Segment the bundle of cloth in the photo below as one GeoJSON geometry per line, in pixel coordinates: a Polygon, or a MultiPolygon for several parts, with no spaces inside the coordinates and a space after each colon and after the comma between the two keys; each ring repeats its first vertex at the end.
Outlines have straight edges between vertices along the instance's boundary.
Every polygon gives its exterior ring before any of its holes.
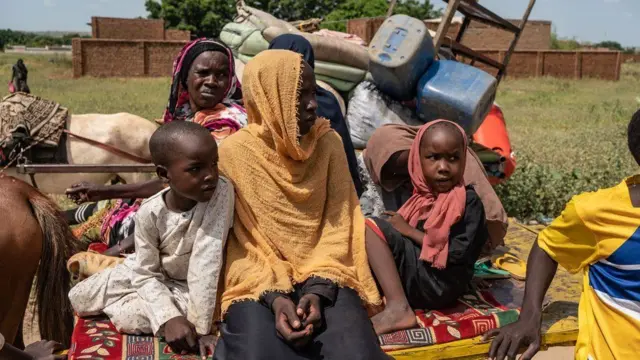
{"type": "MultiPolygon", "coordinates": [[[[234,22],[227,24],[223,29],[220,35],[220,39],[233,50],[236,60],[236,65],[245,64],[258,53],[268,49],[269,43],[274,39],[283,34],[297,34],[306,38],[312,45],[316,56],[315,73],[320,86],[325,87],[329,86],[334,90],[341,93],[347,93],[354,89],[365,78],[369,65],[368,53],[363,41],[352,36],[340,37],[335,32],[321,31],[314,33],[302,32],[288,22],[278,19],[267,13],[245,5],[238,5],[237,11],[238,15],[234,22]]],[[[237,69],[242,70],[243,66],[236,66],[237,69]]],[[[341,95],[340,100],[344,101],[341,95]]]]}

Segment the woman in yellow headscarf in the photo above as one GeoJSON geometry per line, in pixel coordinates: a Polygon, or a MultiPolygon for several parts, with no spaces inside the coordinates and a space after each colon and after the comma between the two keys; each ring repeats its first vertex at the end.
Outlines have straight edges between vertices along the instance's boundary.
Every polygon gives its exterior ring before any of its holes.
{"type": "Polygon", "coordinates": [[[227,245],[224,291],[221,304],[224,319],[215,359],[304,359],[320,357],[326,359],[388,359],[379,346],[367,313],[382,302],[368,264],[364,239],[365,227],[357,196],[353,186],[340,138],[330,127],[328,120],[316,117],[315,80],[312,68],[297,53],[281,50],[269,50],[260,54],[246,65],[243,81],[244,102],[248,113],[249,125],[226,140],[220,147],[220,170],[233,181],[236,191],[236,215],[227,245]]]}

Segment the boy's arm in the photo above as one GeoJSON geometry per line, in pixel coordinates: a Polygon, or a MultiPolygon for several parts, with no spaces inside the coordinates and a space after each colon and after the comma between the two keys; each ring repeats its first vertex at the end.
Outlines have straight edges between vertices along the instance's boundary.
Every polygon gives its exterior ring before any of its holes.
{"type": "Polygon", "coordinates": [[[500,329],[495,329],[484,336],[485,340],[491,337],[496,336],[492,343],[489,354],[490,359],[502,360],[506,358],[515,359],[521,346],[529,346],[520,359],[525,360],[532,359],[540,348],[541,342],[541,337],[540,333],[541,325],[543,299],[556,273],[558,263],[539,247],[536,240],[528,257],[527,272],[527,278],[523,303],[521,314],[517,322],[500,329]]]}
{"type": "Polygon", "coordinates": [[[72,187],[66,190],[66,195],[79,203],[86,202],[93,202],[110,199],[139,198],[149,198],[164,188],[164,184],[161,179],[157,178],[143,182],[130,184],[104,185],[100,185],[84,182],[72,185],[72,187]]]}
{"type": "Polygon", "coordinates": [[[502,360],[507,356],[514,359],[520,347],[530,345],[521,358],[523,360],[530,360],[540,348],[541,309],[544,297],[556,272],[558,263],[572,273],[578,272],[597,258],[598,254],[598,249],[596,236],[584,223],[578,210],[580,201],[594,201],[583,194],[576,197],[569,202],[559,217],[554,220],[549,226],[539,233],[537,240],[534,244],[528,259],[526,284],[522,310],[518,321],[501,329],[494,330],[486,334],[485,338],[497,335],[491,347],[490,356],[498,360],[502,360]]]}
{"type": "Polygon", "coordinates": [[[159,248],[160,241],[158,231],[155,222],[155,215],[150,213],[143,205],[136,216],[136,225],[134,237],[136,251],[135,256],[135,263],[132,267],[132,271],[131,284],[138,294],[147,304],[151,310],[147,315],[154,318],[150,321],[154,335],[168,321],[176,317],[183,316],[179,309],[174,305],[172,293],[163,282],[165,278],[162,271],[159,248]]]}
{"type": "Polygon", "coordinates": [[[223,262],[225,243],[233,222],[234,208],[234,194],[233,187],[230,182],[221,179],[218,186],[224,187],[216,198],[211,199],[204,214],[201,226],[197,233],[198,235],[194,241],[189,263],[189,268],[187,278],[190,299],[188,307],[187,319],[194,324],[198,335],[206,335],[211,333],[212,326],[218,292],[218,288],[223,262]]]}

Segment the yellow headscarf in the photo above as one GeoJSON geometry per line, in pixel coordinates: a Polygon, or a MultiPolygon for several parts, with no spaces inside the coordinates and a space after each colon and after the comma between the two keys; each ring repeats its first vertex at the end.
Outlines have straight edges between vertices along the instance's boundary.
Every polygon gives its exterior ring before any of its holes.
{"type": "Polygon", "coordinates": [[[340,138],[330,127],[327,119],[319,119],[308,134],[299,139],[297,121],[297,107],[301,81],[302,57],[290,51],[270,50],[261,53],[246,65],[243,81],[244,102],[249,116],[249,126],[225,140],[220,147],[220,170],[233,181],[236,191],[236,213],[233,230],[228,238],[226,254],[225,288],[222,298],[222,312],[226,311],[233,302],[249,299],[257,300],[265,293],[271,291],[291,292],[294,285],[315,276],[331,280],[342,286],[356,290],[366,305],[379,305],[381,300],[368,264],[364,239],[365,227],[357,196],[352,183],[340,138]]]}

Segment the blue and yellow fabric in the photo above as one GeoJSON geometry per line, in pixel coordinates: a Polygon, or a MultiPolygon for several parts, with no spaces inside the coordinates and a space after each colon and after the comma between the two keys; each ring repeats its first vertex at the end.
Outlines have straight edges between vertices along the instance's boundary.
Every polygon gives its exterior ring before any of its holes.
{"type": "Polygon", "coordinates": [[[583,288],[579,308],[579,333],[576,345],[576,360],[587,360],[629,359],[636,358],[640,352],[640,208],[633,207],[630,195],[630,188],[640,184],[640,175],[626,179],[614,187],[576,196],[569,202],[560,216],[547,228],[539,234],[538,245],[564,268],[573,273],[583,272],[583,288]]]}

